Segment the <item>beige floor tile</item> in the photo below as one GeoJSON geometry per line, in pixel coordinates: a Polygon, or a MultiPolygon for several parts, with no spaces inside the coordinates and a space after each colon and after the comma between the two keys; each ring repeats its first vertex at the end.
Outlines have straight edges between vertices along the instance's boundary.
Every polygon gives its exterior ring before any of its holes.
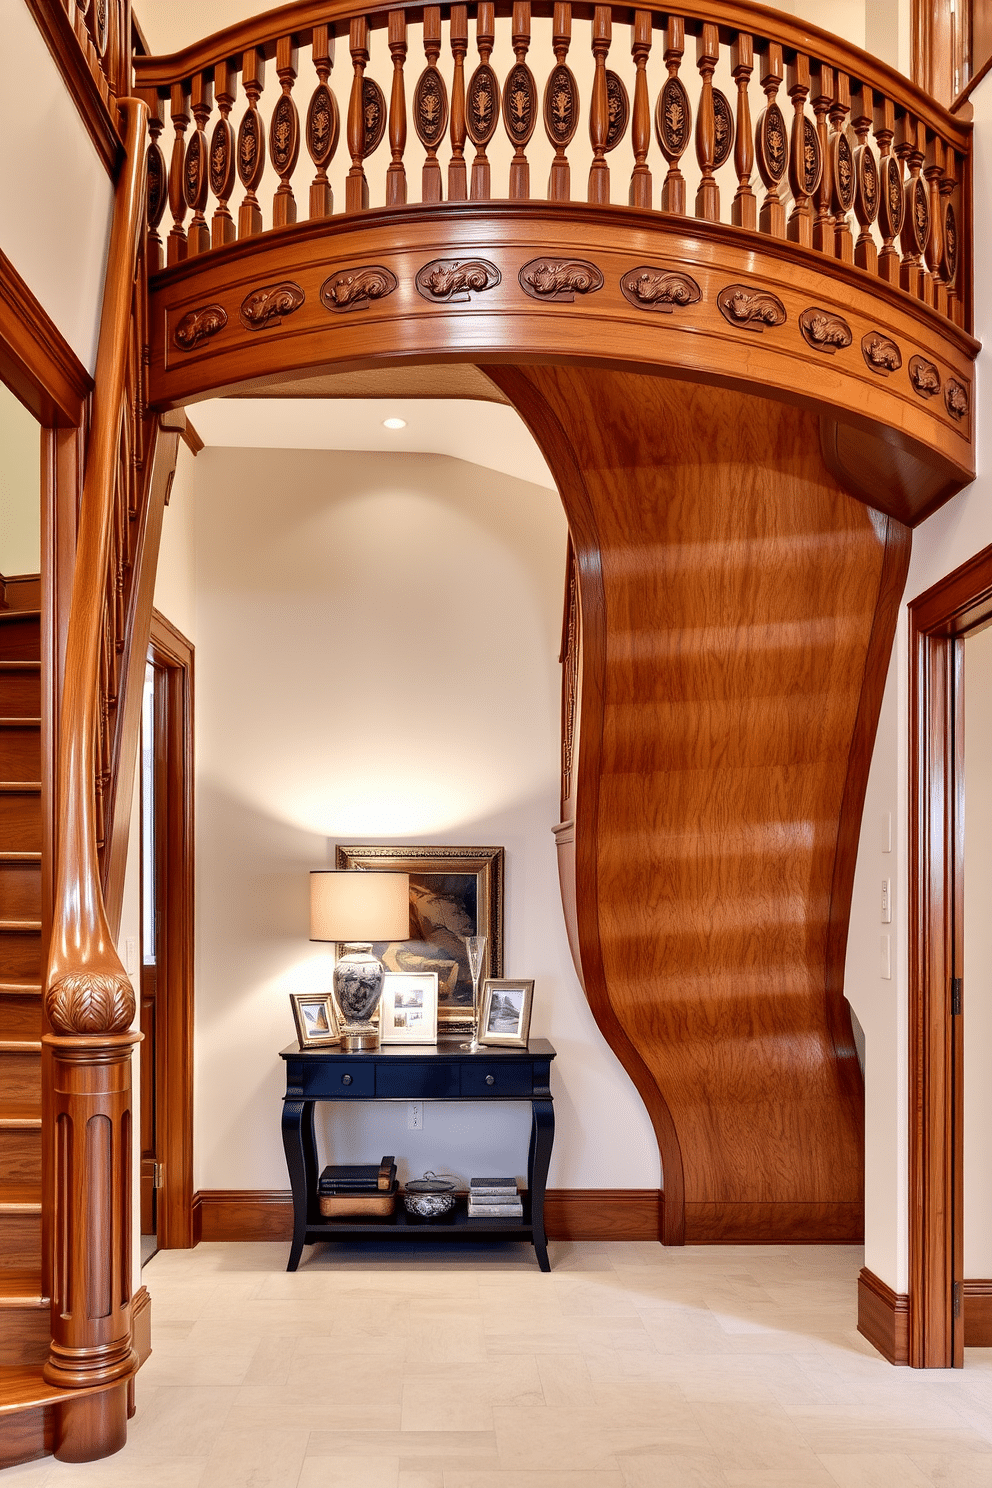
{"type": "Polygon", "coordinates": [[[315,1432],[353,1429],[356,1423],[375,1422],[387,1431],[399,1428],[402,1386],[399,1370],[355,1369],[350,1374],[344,1371],[323,1377],[318,1374],[312,1376],[308,1386],[245,1386],[238,1391],[228,1420],[232,1429],[277,1431],[286,1430],[315,1432]]]}
{"type": "Polygon", "coordinates": [[[709,1450],[705,1439],[683,1404],[673,1406],[660,1402],[647,1420],[634,1411],[620,1415],[607,1408],[494,1408],[494,1420],[500,1461],[507,1469],[524,1470],[619,1471],[619,1456],[624,1453],[691,1455],[709,1450]]]}
{"type": "Polygon", "coordinates": [[[127,1448],[113,1457],[90,1463],[78,1464],[64,1464],[49,1460],[50,1475],[45,1480],[8,1476],[23,1469],[4,1470],[3,1481],[5,1488],[9,1481],[13,1488],[52,1488],[201,1488],[206,1462],[201,1458],[190,1458],[181,1460],[153,1459],[138,1456],[127,1448]]]}
{"type": "Polygon", "coordinates": [[[137,1454],[179,1459],[208,1457],[217,1438],[226,1425],[238,1393],[237,1387],[192,1386],[184,1387],[159,1386],[149,1402],[147,1410],[140,1412],[129,1425],[128,1451],[137,1454]]]}
{"type": "Polygon", "coordinates": [[[889,1454],[864,1453],[841,1456],[822,1453],[821,1461],[838,1488],[897,1488],[932,1488],[932,1483],[908,1457],[897,1452],[889,1454]]]}
{"type": "Polygon", "coordinates": [[[296,1488],[304,1460],[308,1435],[294,1430],[272,1431],[238,1429],[221,1432],[206,1465],[203,1476],[203,1488],[296,1488]]]}
{"type": "Polygon", "coordinates": [[[595,1404],[594,1386],[588,1360],[577,1356],[548,1354],[537,1357],[536,1363],[545,1405],[578,1407],[595,1404]]]}
{"type": "Polygon", "coordinates": [[[796,1472],[817,1465],[810,1445],[783,1409],[777,1407],[711,1403],[688,1405],[711,1449],[725,1467],[752,1470],[786,1469],[796,1472]]]}
{"type": "Polygon", "coordinates": [[[444,1474],[444,1488],[626,1488],[620,1472],[550,1471],[494,1471],[483,1469],[454,1469],[444,1474]]]}
{"type": "Polygon", "coordinates": [[[493,1405],[520,1406],[544,1405],[545,1401],[535,1358],[521,1357],[488,1361],[484,1364],[424,1365],[415,1371],[409,1369],[403,1386],[401,1423],[403,1431],[493,1431],[493,1405]]]}
{"type": "Polygon", "coordinates": [[[315,1430],[311,1432],[307,1452],[307,1459],[349,1456],[398,1458],[405,1470],[412,1470],[419,1464],[425,1467],[429,1458],[431,1466],[469,1462],[498,1461],[495,1432],[404,1432],[386,1428],[366,1431],[337,1431],[315,1430]]]}
{"type": "Polygon", "coordinates": [[[258,1342],[242,1383],[246,1385],[286,1385],[289,1380],[289,1372],[298,1341],[290,1335],[266,1336],[258,1342]]]}
{"type": "MultiPolygon", "coordinates": [[[[725,1469],[727,1488],[836,1488],[835,1480],[818,1460],[801,1468],[795,1468],[782,1471],[765,1469],[757,1470],[740,1470],[729,1467],[725,1469]]],[[[890,1488],[900,1488],[895,1482],[890,1488]]]]}
{"type": "Polygon", "coordinates": [[[634,1453],[625,1455],[619,1459],[624,1488],[726,1488],[727,1480],[718,1459],[712,1455],[685,1456],[643,1455],[634,1453]]]}
{"type": "Polygon", "coordinates": [[[988,1488],[992,1479],[987,1458],[977,1455],[938,1454],[911,1452],[910,1457],[914,1465],[924,1476],[927,1482],[937,1488],[988,1488]]]}
{"type": "Polygon", "coordinates": [[[444,1474],[443,1469],[433,1470],[404,1469],[401,1464],[398,1479],[398,1488],[444,1488],[444,1474]]]}
{"type": "Polygon", "coordinates": [[[298,1488],[399,1488],[399,1459],[394,1457],[355,1457],[334,1461],[312,1458],[305,1461],[298,1479],[298,1488]]]}

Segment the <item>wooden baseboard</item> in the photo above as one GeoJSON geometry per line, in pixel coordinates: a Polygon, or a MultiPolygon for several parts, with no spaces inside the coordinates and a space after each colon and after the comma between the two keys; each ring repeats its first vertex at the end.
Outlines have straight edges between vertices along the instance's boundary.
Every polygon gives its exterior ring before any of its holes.
{"type": "Polygon", "coordinates": [[[964,1347],[992,1347],[992,1279],[964,1280],[962,1289],[963,1297],[964,1347]]]}
{"type": "Polygon", "coordinates": [[[865,1267],[860,1272],[858,1286],[858,1330],[891,1364],[909,1365],[909,1300],[907,1294],[898,1294],[865,1267]]]}
{"type": "Polygon", "coordinates": [[[6,576],[0,575],[0,608],[13,611],[27,609],[39,609],[41,602],[41,585],[40,574],[6,576]]]}
{"type": "Polygon", "coordinates": [[[690,1245],[717,1244],[859,1244],[864,1236],[864,1202],[805,1203],[793,1202],[709,1203],[687,1202],[685,1206],[685,1244],[690,1245]]]}
{"type": "MultiPolygon", "coordinates": [[[[663,1208],[663,1193],[654,1189],[625,1189],[621,1190],[549,1190],[546,1196],[545,1218],[548,1237],[553,1240],[660,1240],[663,1208]]],[[[193,1207],[193,1241],[247,1241],[270,1240],[290,1241],[294,1220],[289,1190],[208,1190],[196,1192],[193,1207]]]]}
{"type": "Polygon", "coordinates": [[[152,1352],[151,1331],[151,1298],[147,1288],[143,1284],[132,1297],[131,1312],[131,1322],[132,1344],[137,1354],[140,1368],[152,1352]]]}

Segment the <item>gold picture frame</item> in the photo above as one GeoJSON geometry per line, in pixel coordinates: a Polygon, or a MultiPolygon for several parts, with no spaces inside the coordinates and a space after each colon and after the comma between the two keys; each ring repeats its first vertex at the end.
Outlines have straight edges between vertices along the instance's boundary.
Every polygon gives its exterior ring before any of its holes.
{"type": "Polygon", "coordinates": [[[340,1029],[331,993],[289,993],[296,1026],[298,1042],[301,1049],[323,1047],[340,1042],[340,1029]]]}
{"type": "Polygon", "coordinates": [[[411,939],[404,942],[377,942],[373,947],[388,972],[438,973],[438,1036],[450,1036],[471,1031],[473,1007],[472,983],[464,936],[484,933],[487,939],[481,977],[500,977],[503,964],[503,890],[505,853],[503,847],[376,845],[339,844],[336,849],[336,868],[406,872],[410,875],[411,939]]]}

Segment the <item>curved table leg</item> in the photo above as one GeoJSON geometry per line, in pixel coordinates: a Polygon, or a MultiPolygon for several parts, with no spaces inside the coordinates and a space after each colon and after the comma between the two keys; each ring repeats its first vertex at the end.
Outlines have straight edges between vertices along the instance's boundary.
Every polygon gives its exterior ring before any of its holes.
{"type": "Polygon", "coordinates": [[[287,1271],[297,1270],[304,1245],[308,1219],[309,1193],[316,1188],[316,1153],[314,1127],[314,1102],[286,1099],[284,1103],[282,1119],[282,1133],[292,1192],[294,1212],[294,1231],[287,1271]]]}
{"type": "Polygon", "coordinates": [[[552,1099],[532,1101],[533,1117],[528,1172],[533,1240],[540,1268],[544,1272],[550,1271],[544,1222],[544,1200],[554,1136],[554,1115],[552,1099]]]}

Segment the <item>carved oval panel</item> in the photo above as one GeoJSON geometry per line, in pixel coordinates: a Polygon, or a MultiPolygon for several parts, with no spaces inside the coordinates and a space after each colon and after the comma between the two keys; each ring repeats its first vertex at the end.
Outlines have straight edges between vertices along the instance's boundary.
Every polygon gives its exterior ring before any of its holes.
{"type": "Polygon", "coordinates": [[[678,161],[689,143],[692,117],[691,107],[686,89],[678,77],[669,76],[662,88],[657,101],[655,112],[655,128],[659,146],[670,165],[678,161]]]}
{"type": "Polygon", "coordinates": [[[768,326],[778,326],[785,322],[787,313],[781,300],[769,291],[754,289],[742,284],[731,284],[722,290],[717,297],[718,306],[725,319],[733,326],[761,332],[768,326]]]}
{"type": "Polygon", "coordinates": [[[102,58],[106,53],[108,38],[108,27],[109,9],[108,0],[95,0],[92,6],[91,14],[92,18],[92,35],[98,53],[102,58]]]}
{"type": "Polygon", "coordinates": [[[255,191],[260,181],[264,170],[265,158],[262,144],[261,123],[257,111],[253,108],[248,108],[244,114],[239,125],[237,143],[237,167],[240,180],[246,190],[255,191]]]}
{"type": "Polygon", "coordinates": [[[945,198],[943,213],[943,262],[942,266],[943,276],[948,286],[953,286],[957,274],[959,245],[956,216],[951,201],[945,198]]]}
{"type": "Polygon", "coordinates": [[[831,144],[833,189],[833,206],[835,212],[844,214],[850,210],[854,200],[855,186],[854,160],[850,142],[846,134],[838,133],[833,136],[831,144]]]}
{"type": "Polygon", "coordinates": [[[897,344],[891,339],[876,331],[870,331],[862,338],[861,345],[864,359],[869,369],[881,376],[888,376],[890,372],[897,371],[902,365],[902,358],[897,344]]]}
{"type": "Polygon", "coordinates": [[[777,185],[785,174],[788,162],[787,129],[783,113],[778,104],[773,102],[762,111],[756,126],[756,152],[759,170],[766,187],[777,185]]]}
{"type": "Polygon", "coordinates": [[[803,125],[802,185],[805,193],[811,197],[815,194],[820,183],[822,171],[822,152],[818,133],[812,121],[804,114],[803,125]]]}
{"type": "Polygon", "coordinates": [[[208,184],[207,173],[207,147],[204,133],[200,130],[194,130],[186,147],[183,172],[183,186],[184,196],[187,206],[195,212],[202,212],[206,204],[208,184]]]}
{"type": "Polygon", "coordinates": [[[734,142],[734,115],[729,102],[723,92],[714,88],[712,92],[715,130],[714,169],[718,169],[724,165],[731,156],[734,142]]]}
{"type": "Polygon", "coordinates": [[[316,87],[308,105],[306,120],[306,139],[308,152],[317,169],[325,169],[335,154],[339,138],[340,126],[339,112],[336,98],[327,85],[321,81],[316,87]]]}
{"type": "Polygon", "coordinates": [[[576,294],[583,295],[595,292],[603,286],[604,280],[602,273],[595,265],[587,261],[572,259],[539,258],[530,261],[521,268],[518,275],[519,282],[524,291],[533,298],[554,302],[572,302],[576,294]]]}
{"type": "Polygon", "coordinates": [[[226,312],[220,305],[214,304],[187,312],[176,324],[173,334],[174,343],[180,350],[191,351],[218,333],[227,325],[228,319],[226,312]]]}
{"type": "Polygon", "coordinates": [[[398,282],[396,276],[387,268],[380,266],[364,266],[340,272],[328,278],[321,287],[320,298],[326,308],[336,312],[347,312],[367,309],[372,301],[384,298],[395,290],[398,282]]]}
{"type": "Polygon", "coordinates": [[[874,222],[878,214],[879,206],[879,176],[874,153],[869,143],[857,148],[854,154],[855,170],[855,211],[860,225],[867,226],[874,222]]]}
{"type": "Polygon", "coordinates": [[[413,117],[418,136],[426,148],[433,151],[443,139],[448,119],[448,102],[445,82],[437,67],[430,65],[424,69],[416,85],[413,102],[413,117]]]}
{"type": "Polygon", "coordinates": [[[897,158],[891,154],[883,157],[880,163],[879,202],[879,225],[884,238],[889,239],[897,237],[901,230],[904,208],[903,187],[897,158]]]}
{"type": "Polygon", "coordinates": [[[378,83],[367,77],[363,77],[362,84],[363,118],[363,159],[372,155],[381,143],[384,136],[386,125],[386,101],[382,90],[378,83]]]}
{"type": "Polygon", "coordinates": [[[698,302],[702,296],[699,285],[687,274],[662,270],[648,266],[640,265],[621,276],[620,287],[626,299],[640,309],[669,314],[677,307],[684,307],[698,302]]]}
{"type": "Polygon", "coordinates": [[[512,143],[518,148],[527,144],[533,134],[537,113],[537,87],[532,73],[525,63],[517,62],[510,71],[503,92],[503,115],[505,128],[512,143]]]}
{"type": "Polygon", "coordinates": [[[914,355],[910,360],[908,366],[909,375],[913,388],[920,396],[929,399],[941,391],[941,379],[938,369],[935,364],[919,355],[914,355]]]}
{"type": "Polygon", "coordinates": [[[906,182],[904,194],[905,206],[905,215],[902,229],[904,236],[903,246],[911,253],[924,253],[929,236],[930,226],[930,212],[927,192],[923,179],[917,175],[906,182]]]}
{"type": "Polygon", "coordinates": [[[571,70],[563,63],[557,63],[549,76],[544,93],[543,108],[545,127],[549,140],[560,150],[565,148],[571,141],[577,129],[579,112],[579,95],[576,80],[571,70]]]}
{"type": "Polygon", "coordinates": [[[966,417],[970,407],[968,392],[962,384],[953,378],[949,378],[945,387],[944,400],[948,412],[955,420],[960,421],[966,417]]]}
{"type": "Polygon", "coordinates": [[[281,178],[286,179],[292,174],[298,159],[300,140],[299,116],[291,95],[283,93],[276,103],[270,120],[269,133],[269,147],[270,157],[274,168],[281,178]]]}
{"type": "Polygon", "coordinates": [[[621,77],[611,70],[606,69],[608,118],[607,138],[605,148],[607,152],[612,151],[623,138],[627,128],[630,113],[628,93],[621,77]]]}
{"type": "Polygon", "coordinates": [[[807,343],[815,349],[833,354],[839,349],[845,349],[852,344],[853,336],[849,324],[840,316],[833,312],[811,306],[800,315],[799,322],[802,333],[807,343]]]}
{"type": "Polygon", "coordinates": [[[250,293],[243,301],[240,308],[240,318],[243,325],[249,330],[259,330],[277,323],[298,309],[304,303],[305,295],[299,285],[290,280],[281,283],[263,287],[250,293]]]}
{"type": "Polygon", "coordinates": [[[167,167],[163,153],[157,141],[153,141],[149,146],[147,154],[147,225],[150,230],[155,230],[162,218],[167,198],[167,167]]]}
{"type": "Polygon", "coordinates": [[[232,128],[227,119],[221,118],[216,124],[211,136],[209,177],[211,189],[220,200],[226,201],[230,196],[234,186],[235,174],[234,149],[234,137],[232,128]]]}
{"type": "Polygon", "coordinates": [[[500,87],[495,72],[488,63],[481,63],[472,74],[466,94],[466,129],[469,137],[476,147],[484,147],[491,139],[496,128],[500,113],[500,87]]]}
{"type": "Polygon", "coordinates": [[[497,267],[489,261],[478,258],[463,260],[449,258],[433,260],[420,269],[415,278],[416,289],[425,298],[434,302],[456,303],[470,301],[472,297],[493,288],[501,282],[501,274],[497,267]]]}

